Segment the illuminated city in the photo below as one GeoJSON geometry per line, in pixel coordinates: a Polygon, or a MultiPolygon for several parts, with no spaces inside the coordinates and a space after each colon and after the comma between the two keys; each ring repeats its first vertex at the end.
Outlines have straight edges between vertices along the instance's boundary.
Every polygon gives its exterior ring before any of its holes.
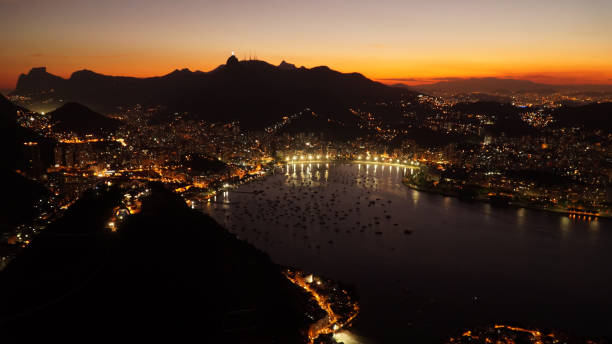
{"type": "Polygon", "coordinates": [[[612,274],[606,263],[612,258],[612,53],[608,41],[610,4],[598,1],[526,2],[443,1],[436,5],[415,1],[300,3],[198,2],[94,3],[63,0],[57,3],[0,0],[0,24],[7,32],[7,53],[0,55],[0,140],[6,154],[1,172],[7,186],[0,226],[0,343],[99,340],[232,343],[370,344],[375,343],[526,343],[604,344],[612,341],[612,274]]]}

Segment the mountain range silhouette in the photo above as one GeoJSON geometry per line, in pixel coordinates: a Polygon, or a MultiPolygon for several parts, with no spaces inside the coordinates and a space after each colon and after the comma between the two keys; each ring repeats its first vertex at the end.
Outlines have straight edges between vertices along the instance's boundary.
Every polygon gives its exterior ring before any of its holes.
{"type": "Polygon", "coordinates": [[[44,67],[34,68],[28,73],[20,76],[13,94],[31,97],[33,103],[52,99],[64,102],[77,102],[101,113],[115,112],[120,108],[139,104],[145,106],[163,106],[169,113],[188,112],[197,118],[210,121],[225,120],[239,120],[243,128],[259,128],[278,120],[279,116],[293,113],[308,107],[321,111],[328,111],[344,106],[363,102],[396,99],[408,95],[415,95],[414,91],[388,86],[371,80],[358,73],[341,73],[324,66],[311,68],[297,67],[284,61],[278,66],[257,60],[239,60],[232,54],[226,63],[209,72],[193,71],[186,69],[176,70],[164,76],[143,78],[102,75],[89,70],[76,71],[67,79],[48,73],[44,67]]]}

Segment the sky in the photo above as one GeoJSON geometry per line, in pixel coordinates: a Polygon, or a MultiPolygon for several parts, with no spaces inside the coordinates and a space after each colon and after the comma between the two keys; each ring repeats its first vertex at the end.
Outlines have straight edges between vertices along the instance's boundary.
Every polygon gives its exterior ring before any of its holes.
{"type": "Polygon", "coordinates": [[[612,84],[612,0],[512,0],[400,0],[309,0],[305,1],[243,0],[198,1],[186,0],[0,0],[0,89],[14,89],[19,74],[28,72],[32,67],[46,66],[49,73],[67,77],[76,70],[89,69],[103,74],[145,77],[166,74],[177,68],[208,71],[223,63],[233,50],[239,59],[252,55],[276,65],[283,60],[308,67],[323,65],[344,72],[359,72],[370,78],[389,83],[401,82],[415,84],[456,77],[511,77],[556,84],[612,84]]]}

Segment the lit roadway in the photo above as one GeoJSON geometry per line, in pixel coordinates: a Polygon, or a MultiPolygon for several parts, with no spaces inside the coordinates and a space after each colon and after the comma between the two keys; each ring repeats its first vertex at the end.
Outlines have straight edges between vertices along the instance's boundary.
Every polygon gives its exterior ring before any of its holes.
{"type": "Polygon", "coordinates": [[[315,288],[323,283],[319,280],[315,281],[305,279],[302,273],[298,271],[294,272],[288,270],[283,273],[291,282],[307,291],[317,303],[322,310],[326,312],[326,316],[311,325],[308,332],[309,343],[313,343],[319,335],[334,333],[346,326],[358,315],[359,309],[358,303],[350,298],[345,290],[341,290],[344,298],[346,298],[347,303],[351,303],[352,307],[350,313],[343,315],[339,315],[332,310],[333,302],[319,291],[315,288]]]}

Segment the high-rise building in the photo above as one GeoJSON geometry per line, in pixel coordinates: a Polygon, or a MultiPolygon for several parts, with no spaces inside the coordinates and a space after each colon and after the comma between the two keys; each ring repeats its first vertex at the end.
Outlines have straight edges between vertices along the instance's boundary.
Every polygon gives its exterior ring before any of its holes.
{"type": "Polygon", "coordinates": [[[64,162],[63,159],[63,148],[59,145],[54,148],[54,164],[59,167],[60,166],[62,166],[64,162]]]}

